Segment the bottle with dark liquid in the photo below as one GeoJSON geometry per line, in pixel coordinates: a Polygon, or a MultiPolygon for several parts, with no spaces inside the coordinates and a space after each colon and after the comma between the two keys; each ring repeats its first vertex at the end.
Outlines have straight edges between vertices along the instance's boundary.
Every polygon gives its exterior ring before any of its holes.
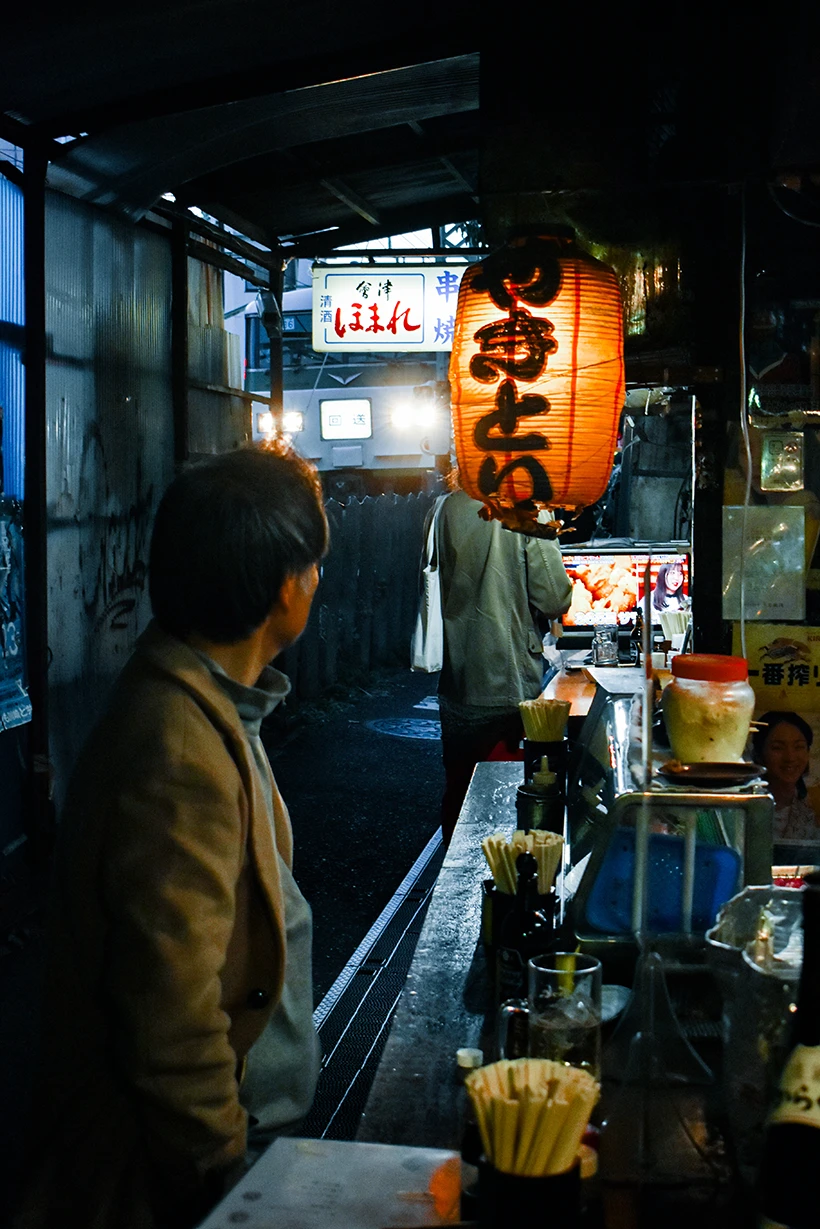
{"type": "Polygon", "coordinates": [[[815,872],[807,876],[802,898],[804,941],[803,957],[793,1035],[794,1045],[780,1079],[779,1098],[767,1124],[758,1185],[758,1204],[761,1229],[816,1229],[820,1222],[820,1196],[817,1183],[820,1170],[820,873],[815,872]]]}
{"type": "Polygon", "coordinates": [[[497,953],[496,976],[497,1000],[500,1004],[508,999],[526,999],[528,991],[527,979],[528,975],[527,962],[531,957],[549,951],[555,941],[553,920],[542,911],[538,894],[537,863],[532,854],[524,852],[516,859],[517,889],[515,903],[501,926],[497,953]]]}
{"type": "Polygon", "coordinates": [[[643,635],[643,615],[639,608],[636,612],[635,624],[630,635],[630,656],[633,663],[639,666],[641,658],[643,635]]]}

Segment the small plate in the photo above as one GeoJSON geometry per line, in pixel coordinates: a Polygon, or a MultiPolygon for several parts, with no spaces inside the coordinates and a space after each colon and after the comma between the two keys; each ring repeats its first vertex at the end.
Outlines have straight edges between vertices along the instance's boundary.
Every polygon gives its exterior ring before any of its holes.
{"type": "Polygon", "coordinates": [[[666,764],[657,770],[657,775],[672,783],[693,786],[724,788],[742,785],[763,776],[765,770],[761,765],[733,762],[701,762],[676,765],[666,764]]]}

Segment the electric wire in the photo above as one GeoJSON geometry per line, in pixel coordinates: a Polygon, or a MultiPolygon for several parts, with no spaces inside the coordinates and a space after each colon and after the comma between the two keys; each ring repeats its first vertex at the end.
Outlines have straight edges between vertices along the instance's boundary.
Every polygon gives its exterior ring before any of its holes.
{"type": "Polygon", "coordinates": [[[740,632],[741,656],[746,659],[746,616],[745,603],[747,511],[750,503],[752,479],[752,456],[748,422],[745,331],[746,303],[745,275],[746,271],[746,207],[744,187],[741,197],[741,240],[739,286],[740,297],[739,326],[740,398],[740,423],[744,443],[746,462],[746,479],[741,526],[740,559],[740,632]]]}
{"type": "Polygon", "coordinates": [[[774,186],[767,181],[767,188],[770,196],[775,205],[784,215],[800,224],[816,228],[820,228],[820,221],[814,221],[800,216],[790,211],[777,197],[774,186]]]}

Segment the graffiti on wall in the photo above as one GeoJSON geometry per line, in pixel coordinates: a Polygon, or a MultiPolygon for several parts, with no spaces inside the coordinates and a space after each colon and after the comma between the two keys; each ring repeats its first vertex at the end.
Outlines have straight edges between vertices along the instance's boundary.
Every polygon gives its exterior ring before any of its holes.
{"type": "Polygon", "coordinates": [[[17,500],[7,497],[0,497],[0,727],[8,729],[24,724],[31,719],[31,706],[26,689],[25,675],[23,541],[22,506],[17,500]]]}
{"type": "Polygon", "coordinates": [[[86,437],[79,491],[80,522],[85,528],[79,551],[79,562],[83,608],[92,628],[93,651],[99,666],[103,645],[116,657],[131,650],[146,584],[149,537],[154,509],[154,489],[151,483],[145,488],[140,457],[136,457],[133,501],[127,504],[114,497],[107,463],[98,429],[94,425],[86,437]]]}

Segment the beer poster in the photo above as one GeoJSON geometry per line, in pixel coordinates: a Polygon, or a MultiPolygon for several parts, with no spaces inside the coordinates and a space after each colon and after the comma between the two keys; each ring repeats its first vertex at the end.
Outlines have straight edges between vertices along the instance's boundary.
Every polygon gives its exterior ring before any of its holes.
{"type": "MultiPolygon", "coordinates": [[[[820,842],[820,627],[751,622],[746,624],[746,655],[749,666],[749,681],[755,693],[755,720],[764,723],[753,734],[751,751],[754,761],[762,765],[775,801],[775,842],[820,842]]],[[[733,654],[741,656],[740,628],[736,622],[733,632],[733,654]]]]}

